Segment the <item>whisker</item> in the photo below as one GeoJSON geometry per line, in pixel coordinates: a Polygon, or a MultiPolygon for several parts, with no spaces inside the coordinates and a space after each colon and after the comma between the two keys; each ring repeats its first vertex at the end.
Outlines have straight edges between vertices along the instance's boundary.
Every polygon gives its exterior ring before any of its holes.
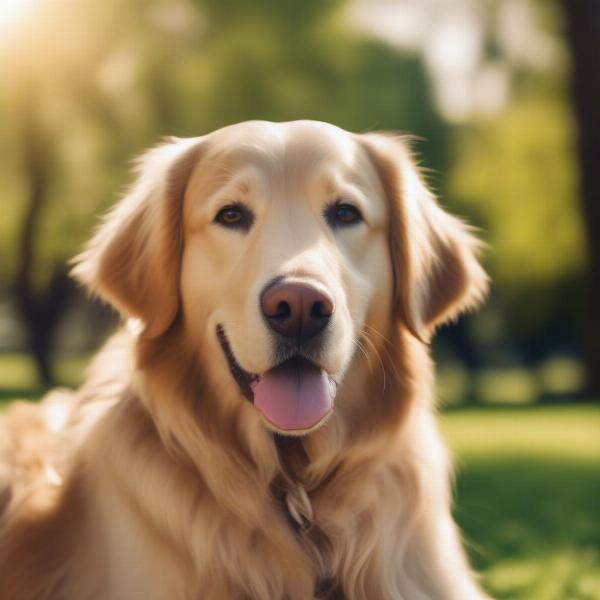
{"type": "Polygon", "coordinates": [[[379,363],[381,369],[383,382],[382,393],[384,393],[386,389],[386,372],[384,364],[378,349],[371,339],[370,340],[369,333],[363,328],[362,333],[363,338],[370,348],[372,352],[376,357],[379,363]]]}
{"type": "Polygon", "coordinates": [[[393,344],[391,340],[384,335],[378,330],[371,326],[371,325],[366,324],[362,327],[364,328],[368,328],[369,332],[376,335],[389,345],[392,346],[393,344]]]}
{"type": "Polygon", "coordinates": [[[361,352],[367,361],[368,365],[370,371],[372,371],[372,366],[370,358],[366,350],[358,338],[354,339],[353,338],[353,343],[361,352]]]}
{"type": "Polygon", "coordinates": [[[394,345],[391,340],[384,335],[379,331],[373,327],[365,323],[364,327],[369,329],[371,333],[376,335],[380,338],[385,342],[381,348],[382,352],[384,352],[390,366],[396,378],[400,379],[399,373],[397,369],[397,366],[390,352],[390,348],[393,348],[394,345]]]}

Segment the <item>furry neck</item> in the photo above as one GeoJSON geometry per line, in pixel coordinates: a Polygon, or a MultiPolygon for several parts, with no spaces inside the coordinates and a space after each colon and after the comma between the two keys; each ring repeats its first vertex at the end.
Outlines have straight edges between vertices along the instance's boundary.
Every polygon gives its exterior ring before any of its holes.
{"type": "MultiPolygon", "coordinates": [[[[202,362],[177,339],[137,342],[137,363],[128,399],[113,411],[117,421],[122,410],[120,444],[127,444],[128,449],[111,448],[112,463],[128,497],[162,534],[168,545],[192,558],[192,565],[208,564],[209,557],[197,555],[196,538],[207,540],[201,547],[219,548],[223,543],[223,531],[233,527],[246,540],[260,540],[264,551],[283,569],[290,568],[291,581],[303,572],[312,584],[335,573],[339,581],[355,576],[344,569],[355,560],[370,560],[362,575],[377,577],[380,569],[387,569],[375,549],[382,539],[391,546],[396,543],[388,528],[374,527],[373,516],[386,511],[398,521],[409,517],[390,505],[391,499],[399,497],[397,488],[405,478],[416,480],[410,464],[411,452],[397,452],[403,425],[427,392],[423,387],[423,373],[413,374],[415,364],[427,365],[422,346],[412,345],[400,335],[379,363],[375,356],[356,358],[338,392],[334,415],[321,429],[301,439],[285,438],[278,444],[257,411],[230,382],[213,383],[203,375],[202,362]],[[302,484],[316,517],[309,536],[296,532],[272,487],[282,476],[286,484],[302,484]],[[179,503],[176,521],[165,521],[158,498],[179,503]],[[150,466],[149,455],[156,475],[137,482],[150,466]],[[394,457],[403,456],[409,461],[406,466],[393,465],[394,457]],[[140,496],[137,490],[146,488],[149,480],[158,486],[140,496]],[[133,457],[126,467],[118,463],[122,456],[133,457]],[[414,381],[420,381],[419,398],[415,397],[414,381]],[[280,556],[290,557],[285,565],[279,565],[280,556]],[[203,515],[213,515],[205,521],[203,515]]],[[[248,545],[242,543],[226,552],[248,551],[248,545]]],[[[115,421],[104,429],[112,435],[115,421]]],[[[229,578],[242,578],[242,574],[230,573],[229,578]]],[[[114,435],[105,438],[115,445],[114,435]]]]}
{"type": "MultiPolygon", "coordinates": [[[[370,344],[366,353],[356,355],[338,392],[334,414],[323,427],[295,442],[287,442],[288,447],[300,447],[303,460],[283,460],[272,433],[268,431],[258,412],[242,395],[232,379],[221,381],[206,376],[199,353],[187,346],[180,330],[175,328],[157,340],[138,340],[136,350],[137,368],[134,387],[138,396],[148,411],[165,448],[172,455],[195,466],[217,499],[225,486],[231,489],[243,486],[268,494],[273,479],[281,473],[304,485],[309,494],[329,481],[333,475],[358,466],[383,455],[405,420],[413,393],[411,377],[400,379],[398,373],[410,373],[411,354],[419,350],[399,327],[394,329],[394,338],[386,343],[370,344]],[[203,465],[208,462],[220,465],[219,469],[205,469],[203,465]]],[[[238,505],[233,501],[232,510],[238,505]]]]}

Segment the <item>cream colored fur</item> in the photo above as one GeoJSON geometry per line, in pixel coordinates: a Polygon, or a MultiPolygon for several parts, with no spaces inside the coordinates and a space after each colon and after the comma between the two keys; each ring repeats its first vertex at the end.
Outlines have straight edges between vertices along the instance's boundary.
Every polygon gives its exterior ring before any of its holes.
{"type": "Polygon", "coordinates": [[[451,513],[451,464],[435,423],[432,366],[425,343],[437,325],[480,302],[488,283],[474,256],[478,244],[464,225],[441,210],[423,184],[403,139],[380,134],[353,135],[327,124],[305,121],[282,124],[251,122],[229,127],[204,137],[170,142],[141,158],[137,183],[106,219],[75,265],[75,275],[92,291],[116,307],[130,323],[99,352],[80,391],[55,394],[37,407],[19,405],[3,421],[1,456],[0,600],[305,600],[313,598],[317,579],[329,576],[337,589],[328,597],[352,600],[478,600],[485,598],[469,569],[451,513]],[[326,286],[336,305],[320,363],[340,384],[331,419],[301,439],[310,463],[291,470],[280,462],[271,429],[235,384],[215,334],[217,324],[223,324],[238,362],[248,371],[260,373],[272,367],[272,341],[259,310],[259,293],[269,279],[290,274],[326,286]],[[271,483],[281,470],[307,490],[314,514],[315,532],[297,534],[271,492],[271,483]],[[359,206],[366,223],[332,232],[322,215],[324,204],[339,198],[359,206]],[[248,233],[227,230],[212,222],[219,208],[234,201],[243,201],[255,212],[255,223],[248,233]]]}

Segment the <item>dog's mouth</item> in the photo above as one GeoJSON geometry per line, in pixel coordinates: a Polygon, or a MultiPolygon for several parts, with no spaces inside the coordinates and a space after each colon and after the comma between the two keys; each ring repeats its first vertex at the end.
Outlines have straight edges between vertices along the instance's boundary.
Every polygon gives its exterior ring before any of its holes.
{"type": "Polygon", "coordinates": [[[294,356],[260,374],[250,373],[241,367],[236,359],[222,325],[218,325],[216,331],[219,342],[227,360],[230,371],[241,392],[262,414],[272,427],[279,431],[292,433],[306,432],[320,425],[332,411],[337,385],[324,369],[302,356],[294,356]]]}

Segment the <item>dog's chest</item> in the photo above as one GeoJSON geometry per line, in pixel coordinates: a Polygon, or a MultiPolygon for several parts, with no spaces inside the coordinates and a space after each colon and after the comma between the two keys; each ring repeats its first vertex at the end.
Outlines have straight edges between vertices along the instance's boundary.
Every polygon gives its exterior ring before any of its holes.
{"type": "Polygon", "coordinates": [[[292,481],[287,482],[275,481],[274,486],[274,496],[277,502],[279,509],[284,515],[289,527],[294,533],[299,543],[308,555],[314,567],[314,596],[319,599],[336,600],[344,600],[345,598],[332,564],[331,557],[333,553],[332,543],[325,531],[319,526],[310,497],[304,486],[300,483],[292,481]]]}
{"type": "Polygon", "coordinates": [[[331,538],[320,525],[311,498],[299,474],[307,465],[309,460],[301,441],[296,439],[288,440],[279,437],[276,442],[280,462],[283,468],[273,481],[271,487],[271,492],[279,509],[284,516],[289,526],[308,555],[315,568],[314,598],[333,600],[344,600],[345,597],[334,568],[331,558],[334,552],[331,538]]]}

